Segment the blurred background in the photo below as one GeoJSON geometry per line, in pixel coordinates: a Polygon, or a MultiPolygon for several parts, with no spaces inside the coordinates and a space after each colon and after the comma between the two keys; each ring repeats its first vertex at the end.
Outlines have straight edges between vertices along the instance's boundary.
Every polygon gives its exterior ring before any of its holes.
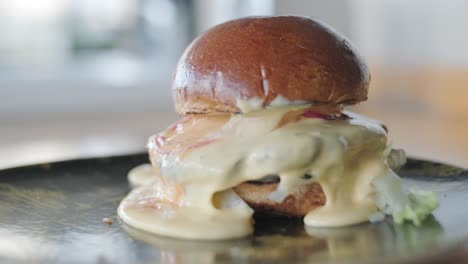
{"type": "Polygon", "coordinates": [[[344,1],[308,0],[285,1],[277,0],[99,0],[0,0],[0,168],[32,163],[87,157],[133,153],[143,151],[148,136],[164,128],[178,117],[173,112],[170,90],[171,76],[178,58],[187,44],[200,33],[212,25],[239,17],[255,15],[301,15],[317,18],[332,26],[351,40],[366,58],[371,68],[372,78],[369,100],[352,109],[386,122],[395,146],[405,148],[410,155],[468,167],[468,52],[466,48],[468,21],[468,1],[458,0],[449,1],[423,0],[416,1],[394,0],[377,1],[367,0],[344,1]]]}

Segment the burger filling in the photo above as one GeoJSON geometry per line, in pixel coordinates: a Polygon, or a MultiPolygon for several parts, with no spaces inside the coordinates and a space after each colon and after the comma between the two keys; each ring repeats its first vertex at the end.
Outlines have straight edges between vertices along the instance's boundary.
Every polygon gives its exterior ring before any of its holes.
{"type": "Polygon", "coordinates": [[[375,221],[383,218],[383,214],[391,214],[396,222],[408,220],[418,224],[436,207],[437,201],[432,193],[409,194],[402,190],[399,179],[393,170],[403,165],[405,161],[404,152],[391,149],[388,143],[386,130],[380,123],[349,112],[341,112],[341,106],[313,107],[309,105],[281,107],[241,114],[209,115],[194,115],[185,117],[161,133],[150,138],[148,145],[153,171],[152,180],[131,192],[119,207],[119,214],[125,222],[135,227],[159,234],[184,238],[205,239],[218,239],[245,236],[252,232],[252,210],[232,189],[242,183],[265,184],[276,183],[277,187],[267,197],[272,201],[280,202],[306,184],[319,183],[326,198],[324,205],[305,214],[304,221],[307,226],[331,227],[355,224],[370,220],[375,221]]]}

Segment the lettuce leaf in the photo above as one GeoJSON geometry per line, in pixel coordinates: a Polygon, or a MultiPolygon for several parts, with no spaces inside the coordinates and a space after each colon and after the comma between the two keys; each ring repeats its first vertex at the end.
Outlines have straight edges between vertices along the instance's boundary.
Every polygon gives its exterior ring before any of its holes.
{"type": "Polygon", "coordinates": [[[436,194],[432,192],[422,191],[417,191],[419,192],[408,193],[408,201],[404,206],[404,207],[397,210],[392,214],[395,223],[400,224],[407,220],[412,222],[416,225],[419,226],[423,220],[425,220],[438,206],[438,202],[436,194]]]}
{"type": "Polygon", "coordinates": [[[373,182],[374,185],[377,192],[377,205],[380,211],[386,214],[392,215],[395,223],[400,224],[406,221],[411,222],[416,225],[419,226],[423,220],[427,218],[438,206],[438,202],[436,194],[432,192],[421,191],[405,192],[402,187],[400,178],[390,169],[389,172],[383,176],[377,177],[373,182]]]}

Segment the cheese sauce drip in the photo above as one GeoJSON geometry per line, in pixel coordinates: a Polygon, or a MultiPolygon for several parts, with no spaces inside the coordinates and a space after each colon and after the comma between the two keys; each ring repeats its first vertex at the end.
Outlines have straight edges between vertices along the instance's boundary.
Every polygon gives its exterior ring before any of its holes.
{"type": "MultiPolygon", "coordinates": [[[[280,201],[306,183],[319,182],[326,197],[326,204],[309,212],[303,220],[307,226],[341,226],[363,222],[378,211],[375,202],[372,180],[389,172],[385,151],[387,140],[386,132],[379,123],[351,113],[332,115],[326,115],[310,110],[308,106],[292,106],[236,115],[205,116],[185,118],[149,140],[148,147],[154,170],[154,176],[151,182],[134,190],[120,204],[118,212],[123,221],[137,228],[162,235],[193,239],[222,239],[246,236],[252,233],[252,209],[230,189],[244,182],[257,180],[272,174],[279,175],[280,181],[277,189],[270,194],[270,199],[280,201]],[[312,178],[303,178],[308,173],[312,178]]],[[[148,167],[139,169],[148,175],[148,167]]]]}

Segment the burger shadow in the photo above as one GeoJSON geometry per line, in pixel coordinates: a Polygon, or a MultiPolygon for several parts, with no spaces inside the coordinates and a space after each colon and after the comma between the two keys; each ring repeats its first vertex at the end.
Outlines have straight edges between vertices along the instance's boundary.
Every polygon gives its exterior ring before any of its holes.
{"type": "Polygon", "coordinates": [[[347,227],[331,228],[315,228],[305,227],[301,218],[295,218],[264,214],[255,214],[255,233],[248,238],[217,241],[183,240],[152,235],[124,225],[125,230],[135,239],[145,242],[160,251],[160,263],[172,262],[184,262],[188,261],[198,263],[236,263],[240,261],[244,263],[271,262],[285,262],[292,263],[296,262],[315,261],[323,262],[349,259],[351,257],[355,260],[368,260],[385,257],[390,258],[411,256],[440,244],[443,233],[443,229],[439,222],[432,216],[428,218],[419,226],[408,223],[396,225],[390,219],[374,224],[361,224],[347,227]]]}

